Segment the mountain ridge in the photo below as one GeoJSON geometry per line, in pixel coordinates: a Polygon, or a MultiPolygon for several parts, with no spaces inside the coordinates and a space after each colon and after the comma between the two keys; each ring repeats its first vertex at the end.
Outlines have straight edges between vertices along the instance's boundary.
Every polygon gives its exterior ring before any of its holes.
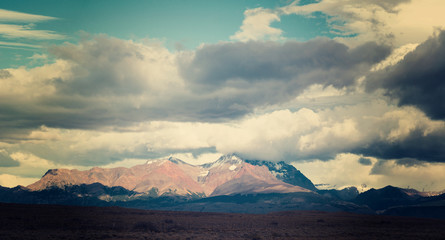
{"type": "Polygon", "coordinates": [[[223,194],[270,192],[307,192],[316,190],[315,186],[300,172],[290,165],[281,162],[276,164],[271,162],[246,160],[234,154],[228,154],[222,156],[213,162],[200,165],[192,165],[180,159],[172,157],[165,159],[150,160],[143,164],[127,168],[123,167],[111,168],[94,167],[88,170],[81,171],[76,169],[49,169],[40,180],[27,186],[30,190],[37,191],[52,187],[64,188],[66,186],[85,184],[101,183],[105,186],[112,187],[120,186],[128,190],[143,193],[156,188],[160,195],[166,193],[182,195],[196,194],[206,196],[213,196],[217,193],[223,194]],[[215,194],[214,191],[225,183],[224,192],[220,187],[215,194]],[[288,180],[293,179],[302,179],[300,186],[298,181],[288,180]],[[228,182],[237,183],[227,186],[228,182]],[[233,189],[227,189],[231,185],[233,189]],[[244,188],[244,192],[239,190],[244,188]]]}

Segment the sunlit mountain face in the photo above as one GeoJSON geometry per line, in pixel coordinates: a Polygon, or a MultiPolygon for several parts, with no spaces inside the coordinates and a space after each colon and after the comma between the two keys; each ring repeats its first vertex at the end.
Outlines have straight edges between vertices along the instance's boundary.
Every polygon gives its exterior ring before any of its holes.
{"type": "Polygon", "coordinates": [[[313,184],[293,167],[284,163],[278,164],[271,162],[258,162],[254,165],[234,154],[230,154],[221,157],[213,162],[201,165],[192,165],[174,157],[149,161],[144,164],[126,168],[122,167],[114,168],[93,168],[85,171],[62,169],[51,169],[38,181],[26,187],[32,191],[41,191],[46,189],[57,188],[63,189],[76,185],[99,183],[109,187],[121,187],[134,192],[145,194],[155,193],[159,196],[172,195],[187,196],[191,195],[202,196],[209,196],[257,193],[279,193],[302,192],[311,192],[316,190],[313,184]],[[279,166],[284,166],[282,170],[271,171],[266,165],[279,166]]]}
{"type": "MultiPolygon", "coordinates": [[[[36,191],[49,187],[89,185],[99,183],[106,187],[135,193],[205,196],[219,196],[245,193],[290,194],[310,194],[319,191],[349,201],[361,193],[391,185],[407,194],[409,189],[417,189],[421,197],[439,196],[445,187],[445,69],[444,2],[438,0],[352,1],[329,0],[287,1],[226,1],[219,3],[211,1],[40,1],[0,1],[0,185],[9,189],[22,185],[36,191]]],[[[418,202],[410,195],[408,203],[418,202]]],[[[359,201],[352,204],[377,204],[359,201]]]]}

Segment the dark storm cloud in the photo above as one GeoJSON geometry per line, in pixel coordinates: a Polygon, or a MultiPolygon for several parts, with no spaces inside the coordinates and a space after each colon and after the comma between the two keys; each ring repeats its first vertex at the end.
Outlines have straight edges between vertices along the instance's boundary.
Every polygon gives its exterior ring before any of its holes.
{"type": "Polygon", "coordinates": [[[406,167],[419,166],[424,166],[425,164],[425,162],[417,160],[418,159],[407,158],[403,158],[395,161],[395,162],[397,165],[401,165],[406,167]]]}
{"type": "Polygon", "coordinates": [[[20,165],[19,162],[18,162],[11,158],[7,152],[3,150],[0,150],[0,167],[18,167],[20,165]]]}
{"type": "Polygon", "coordinates": [[[359,163],[363,165],[368,166],[372,165],[372,163],[370,159],[368,158],[360,157],[358,160],[359,163]]]}
{"type": "MultiPolygon", "coordinates": [[[[380,159],[373,166],[370,172],[370,174],[379,175],[391,175],[392,170],[395,166],[391,164],[389,165],[388,166],[388,161],[380,159]]],[[[416,159],[408,158],[404,158],[400,159],[395,159],[394,164],[398,166],[402,166],[408,168],[423,167],[427,166],[424,161],[420,161],[416,159]]],[[[416,177],[418,176],[414,176],[412,177],[416,177]]]]}
{"type": "MultiPolygon", "coordinates": [[[[415,159],[422,161],[433,162],[445,162],[445,130],[443,129],[440,131],[432,132],[425,136],[424,131],[417,130],[413,131],[405,138],[395,141],[387,142],[389,141],[375,141],[363,147],[356,148],[352,152],[382,159],[415,159]]],[[[399,163],[402,164],[403,160],[399,163]]],[[[406,160],[405,163],[409,163],[406,160]]]]}
{"type": "Polygon", "coordinates": [[[325,39],[318,39],[302,43],[294,41],[287,42],[283,44],[272,42],[225,43],[206,46],[198,50],[193,58],[189,61],[182,59],[180,66],[180,70],[185,79],[192,81],[196,91],[213,90],[223,87],[250,87],[254,84],[259,84],[252,87],[262,87],[262,84],[270,81],[286,83],[285,88],[289,92],[282,97],[301,91],[306,87],[316,83],[338,87],[350,86],[359,75],[368,69],[373,64],[385,58],[390,52],[390,48],[371,43],[352,49],[333,40],[325,39]]]}
{"type": "Polygon", "coordinates": [[[370,75],[366,83],[366,87],[369,92],[379,88],[383,89],[387,95],[394,99],[397,99],[400,106],[407,105],[413,105],[424,111],[430,117],[436,119],[445,119],[445,38],[445,31],[441,31],[438,35],[431,38],[420,45],[412,52],[406,55],[404,59],[396,65],[370,75]]]}

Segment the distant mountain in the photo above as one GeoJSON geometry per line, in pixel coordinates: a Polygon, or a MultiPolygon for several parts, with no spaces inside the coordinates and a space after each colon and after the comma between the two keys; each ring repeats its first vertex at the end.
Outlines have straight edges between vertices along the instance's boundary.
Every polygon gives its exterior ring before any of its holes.
{"type": "Polygon", "coordinates": [[[375,213],[366,206],[361,206],[350,202],[340,201],[330,198],[325,197],[313,192],[296,192],[292,193],[272,193],[250,194],[220,195],[218,196],[196,199],[164,207],[158,208],[162,210],[184,211],[207,212],[221,212],[244,213],[261,213],[280,212],[292,210],[310,210],[334,212],[349,212],[369,214],[375,213]]]}
{"type": "Polygon", "coordinates": [[[359,192],[356,187],[352,186],[353,187],[349,187],[339,190],[335,189],[319,190],[317,192],[322,195],[324,196],[333,198],[346,201],[350,201],[355,199],[359,194],[359,192]]]}
{"type": "Polygon", "coordinates": [[[110,187],[120,187],[139,193],[156,192],[159,196],[166,195],[180,195],[185,196],[189,195],[206,196],[226,195],[242,193],[270,193],[311,192],[304,185],[312,190],[316,189],[308,179],[292,166],[282,162],[277,164],[270,162],[244,160],[233,153],[221,157],[214,162],[197,166],[189,164],[177,158],[164,159],[149,161],[145,164],[139,165],[129,168],[120,167],[116,168],[102,168],[96,167],[85,171],[62,169],[51,169],[38,181],[28,186],[31,191],[38,191],[55,187],[63,189],[69,186],[98,183],[110,187]]]}
{"type": "Polygon", "coordinates": [[[64,189],[56,187],[52,187],[39,191],[32,191],[25,187],[5,188],[0,186],[0,202],[12,203],[35,204],[50,204],[67,205],[90,206],[118,206],[143,209],[178,211],[221,212],[254,213],[266,213],[279,211],[300,210],[337,211],[346,211],[360,213],[374,213],[368,208],[347,202],[334,200],[309,191],[305,192],[279,193],[260,193],[220,195],[212,197],[203,198],[198,196],[178,196],[180,195],[160,196],[133,192],[120,187],[108,187],[98,183],[86,185],[86,184],[65,187],[64,189]]]}
{"type": "Polygon", "coordinates": [[[353,201],[354,203],[359,204],[366,205],[375,210],[383,210],[392,207],[397,206],[412,205],[416,203],[420,199],[424,197],[420,194],[415,194],[417,193],[413,191],[391,186],[387,186],[380,189],[371,189],[358,195],[353,201]]]}
{"type": "Polygon", "coordinates": [[[13,188],[0,187],[0,201],[10,203],[54,204],[75,205],[82,205],[103,206],[110,205],[109,202],[114,201],[124,201],[139,197],[141,195],[139,194],[121,187],[108,187],[98,183],[86,184],[67,186],[63,188],[52,187],[39,191],[33,191],[30,189],[22,186],[18,186],[13,188]]]}

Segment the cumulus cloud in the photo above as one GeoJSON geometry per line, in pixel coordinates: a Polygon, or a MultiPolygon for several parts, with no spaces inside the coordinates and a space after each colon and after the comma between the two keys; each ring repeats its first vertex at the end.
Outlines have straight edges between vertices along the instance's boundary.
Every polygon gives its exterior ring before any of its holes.
{"type": "Polygon", "coordinates": [[[277,40],[282,39],[281,35],[283,31],[280,29],[269,26],[276,21],[280,21],[280,17],[278,15],[275,11],[269,9],[259,8],[254,9],[247,9],[244,13],[245,18],[239,31],[237,31],[233,36],[229,36],[231,40],[247,41],[254,40],[277,40]]]}
{"type": "Polygon", "coordinates": [[[347,153],[349,154],[342,153],[337,155],[330,161],[327,162],[319,160],[302,162],[292,162],[292,165],[298,169],[315,184],[328,184],[330,188],[334,188],[341,189],[345,187],[354,186],[361,190],[367,190],[365,189],[361,189],[361,185],[365,184],[371,187],[379,187],[377,183],[379,179],[379,176],[370,174],[374,163],[378,160],[374,158],[369,158],[371,162],[370,166],[359,163],[359,159],[363,156],[347,153]]]}
{"type": "Polygon", "coordinates": [[[102,126],[131,124],[145,119],[167,116],[170,110],[166,101],[177,95],[177,91],[182,91],[183,84],[175,75],[174,57],[164,48],[155,43],[136,43],[105,37],[99,37],[94,40],[87,40],[78,45],[66,45],[55,47],[51,50],[57,61],[53,63],[29,69],[21,68],[3,70],[0,109],[12,119],[20,119],[20,121],[10,121],[4,118],[7,123],[1,125],[10,128],[34,128],[44,125],[51,127],[74,128],[97,128],[102,126]]]}
{"type": "Polygon", "coordinates": [[[401,164],[396,160],[380,160],[370,157],[363,157],[363,155],[349,154],[342,153],[337,155],[330,161],[326,162],[318,160],[309,162],[293,162],[292,164],[316,184],[327,184],[331,187],[339,189],[353,185],[362,191],[372,188],[381,188],[385,186],[390,185],[406,188],[408,187],[428,191],[440,191],[445,189],[445,176],[442,174],[445,169],[445,163],[427,163],[411,165],[401,164]],[[366,159],[367,164],[361,164],[360,159],[366,159]]]}
{"type": "Polygon", "coordinates": [[[13,146],[5,147],[8,152],[23,150],[58,164],[67,163],[86,166],[104,165],[126,159],[144,159],[161,157],[172,153],[179,154],[194,152],[195,156],[205,153],[222,154],[235,152],[247,158],[277,161],[303,161],[311,159],[331,160],[337,153],[350,152],[384,159],[415,158],[424,161],[443,161],[444,151],[442,138],[445,131],[444,122],[431,120],[420,111],[411,107],[398,108],[381,100],[373,100],[352,105],[315,110],[304,108],[294,111],[288,109],[276,110],[266,113],[251,114],[239,119],[218,123],[163,121],[149,121],[121,128],[117,131],[107,130],[72,130],[44,127],[31,131],[25,139],[13,146]]]}
{"type": "MultiPolygon", "coordinates": [[[[402,166],[428,170],[421,166],[440,166],[440,164],[427,163],[441,161],[439,157],[444,156],[443,144],[444,122],[430,119],[417,109],[412,107],[398,107],[381,100],[379,95],[361,96],[361,98],[373,97],[373,100],[340,106],[317,109],[303,108],[296,110],[283,109],[249,114],[242,118],[224,122],[203,122],[149,121],[109,130],[73,129],[62,129],[43,126],[30,132],[18,143],[1,145],[13,160],[19,163],[20,167],[1,167],[0,173],[32,178],[39,177],[49,168],[72,168],[83,169],[95,166],[114,167],[141,164],[148,159],[167,157],[171,155],[183,159],[193,164],[198,164],[215,160],[222,154],[235,152],[246,158],[276,161],[282,160],[307,167],[301,169],[310,178],[314,177],[317,183],[331,183],[338,187],[365,183],[370,186],[379,187],[387,182],[378,179],[394,180],[386,176],[392,173],[383,171],[386,161],[393,164],[397,170],[402,166]],[[308,174],[311,168],[328,170],[333,164],[339,172],[326,179],[321,177],[324,173],[308,174]],[[346,178],[349,170],[363,175],[346,178]],[[406,159],[418,159],[413,162],[406,159]]],[[[353,95],[324,94],[315,95],[308,93],[315,99],[329,98],[332,102],[349,96],[354,99],[353,95]]],[[[408,175],[404,173],[398,177],[396,182],[402,184],[402,179],[408,179],[408,175]]]]}
{"type": "Polygon", "coordinates": [[[302,43],[290,41],[283,44],[270,42],[224,43],[205,46],[197,50],[194,54],[183,56],[179,59],[179,69],[182,77],[189,81],[192,92],[198,95],[204,94],[210,98],[205,101],[211,101],[214,110],[236,117],[248,113],[254,108],[286,102],[291,100],[302,93],[306,88],[314,84],[319,84],[325,87],[330,86],[339,89],[353,85],[357,79],[373,65],[386,57],[390,52],[390,48],[370,43],[354,48],[350,48],[333,40],[323,39],[317,39],[302,43]]]}
{"type": "Polygon", "coordinates": [[[175,92],[175,88],[182,88],[182,81],[175,76],[174,55],[161,45],[156,42],[137,43],[132,41],[126,41],[115,38],[100,35],[90,40],[85,40],[78,44],[68,44],[51,47],[50,52],[58,59],[62,59],[69,62],[73,65],[73,76],[70,78],[61,78],[56,84],[57,90],[62,93],[73,93],[87,96],[96,95],[101,96],[120,95],[139,95],[142,93],[157,94],[156,93],[162,94],[168,91],[175,92]]]}
{"type": "Polygon", "coordinates": [[[390,52],[390,48],[372,43],[368,43],[355,48],[350,48],[333,40],[320,38],[306,42],[289,41],[283,44],[272,42],[224,43],[205,46],[197,50],[191,59],[183,59],[180,70],[184,77],[200,84],[214,88],[218,88],[222,85],[236,87],[248,83],[259,83],[272,80],[279,84],[284,81],[290,83],[292,88],[298,88],[302,90],[313,83],[329,83],[336,87],[341,87],[352,84],[356,77],[360,76],[358,72],[368,70],[369,64],[374,64],[384,59],[390,52]]]}
{"type": "Polygon", "coordinates": [[[291,15],[300,15],[312,18],[321,13],[327,19],[331,33],[338,36],[337,39],[342,42],[346,43],[350,46],[356,46],[368,41],[375,41],[380,43],[391,44],[398,46],[423,42],[433,33],[434,28],[442,27],[445,18],[441,10],[444,3],[439,0],[398,0],[390,1],[368,0],[364,1],[346,0],[322,0],[307,4],[298,1],[294,1],[290,4],[279,8],[269,9],[260,8],[248,9],[244,12],[245,18],[239,31],[229,38],[233,40],[243,41],[254,40],[276,40],[283,39],[282,35],[283,29],[272,27],[272,23],[280,21],[282,16],[291,15]]]}
{"type": "Polygon", "coordinates": [[[350,42],[362,42],[372,40],[388,44],[393,40],[394,34],[388,22],[395,18],[400,10],[399,6],[403,3],[409,2],[411,0],[401,0],[386,2],[375,0],[362,1],[344,0],[325,0],[314,3],[305,5],[298,5],[299,0],[280,9],[286,14],[294,14],[310,16],[314,13],[321,12],[330,16],[328,21],[333,32],[339,35],[343,35],[348,37],[342,39],[350,42]],[[350,35],[355,36],[352,39],[350,35]]]}
{"type": "Polygon", "coordinates": [[[67,44],[51,47],[51,54],[57,60],[53,63],[29,69],[23,68],[3,70],[0,108],[9,118],[4,118],[2,126],[8,129],[33,129],[43,126],[76,129],[93,129],[129,126],[140,122],[157,120],[214,122],[238,119],[252,112],[257,108],[282,103],[293,99],[308,87],[316,83],[324,87],[343,88],[354,84],[355,80],[371,67],[389,54],[389,48],[370,43],[354,48],[326,39],[317,39],[306,43],[288,42],[283,44],[270,42],[222,43],[214,45],[206,45],[194,52],[171,53],[158,42],[149,40],[142,42],[127,41],[101,35],[81,41],[79,44],[67,44]],[[10,117],[21,121],[9,121],[10,117]]]}
{"type": "Polygon", "coordinates": [[[26,186],[35,182],[39,180],[39,178],[34,178],[20,177],[15,175],[7,174],[0,174],[0,185],[4,187],[16,187],[17,185],[26,186]]]}
{"type": "Polygon", "coordinates": [[[81,165],[72,164],[68,161],[56,163],[47,159],[37,156],[39,152],[37,150],[35,153],[29,152],[22,148],[21,151],[16,151],[8,154],[10,158],[19,163],[19,165],[7,166],[0,166],[0,174],[7,174],[16,176],[19,178],[40,178],[48,169],[61,168],[74,168],[82,170],[88,168],[88,167],[81,165]]]}
{"type": "Polygon", "coordinates": [[[443,80],[445,76],[444,65],[445,67],[445,61],[443,57],[445,53],[445,32],[442,31],[421,44],[412,52],[406,55],[402,61],[395,65],[384,70],[375,72],[367,77],[366,87],[369,92],[379,88],[383,89],[389,97],[397,100],[399,105],[412,105],[421,109],[431,117],[437,119],[445,119],[445,106],[439,103],[445,102],[445,85],[443,80]]]}

